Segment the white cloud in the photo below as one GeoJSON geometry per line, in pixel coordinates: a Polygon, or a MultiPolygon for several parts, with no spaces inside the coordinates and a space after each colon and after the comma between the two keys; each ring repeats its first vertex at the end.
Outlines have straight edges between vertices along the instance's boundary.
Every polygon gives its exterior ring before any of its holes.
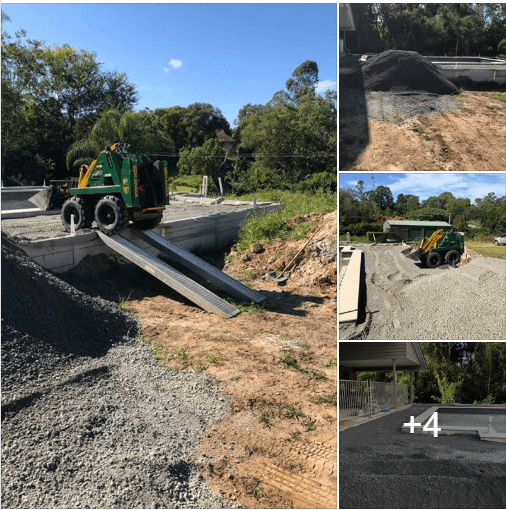
{"type": "Polygon", "coordinates": [[[317,85],[316,86],[316,91],[317,93],[321,93],[329,89],[333,89],[337,88],[337,81],[335,80],[322,80],[324,81],[319,81],[317,85]]]}
{"type": "Polygon", "coordinates": [[[176,69],[181,67],[182,65],[182,61],[177,59],[172,58],[169,62],[168,64],[172,67],[176,69]]]}
{"type": "Polygon", "coordinates": [[[477,198],[481,198],[485,196],[490,192],[496,192],[496,195],[501,196],[504,194],[504,176],[501,178],[490,180],[489,176],[477,174],[457,173],[450,173],[418,174],[413,173],[409,174],[405,174],[395,182],[387,185],[395,196],[400,193],[418,195],[422,201],[431,196],[437,196],[444,192],[451,192],[455,197],[464,198],[470,198],[472,203],[477,198]]]}

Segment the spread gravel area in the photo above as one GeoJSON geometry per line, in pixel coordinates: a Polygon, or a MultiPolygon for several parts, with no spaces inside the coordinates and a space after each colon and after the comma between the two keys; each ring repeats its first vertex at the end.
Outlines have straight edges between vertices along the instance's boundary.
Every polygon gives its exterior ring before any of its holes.
{"type": "Polygon", "coordinates": [[[366,97],[367,109],[367,116],[376,120],[400,123],[409,118],[419,115],[426,115],[433,114],[446,109],[458,109],[463,105],[452,96],[423,93],[401,92],[397,93],[393,92],[369,92],[366,97]]]}
{"type": "Polygon", "coordinates": [[[197,451],[197,446],[207,427],[221,420],[227,411],[229,401],[212,378],[192,372],[180,372],[164,368],[153,358],[152,347],[134,338],[139,330],[135,318],[108,301],[86,295],[43,269],[23,254],[6,234],[2,232],[2,508],[222,508],[235,506],[210,492],[199,473],[208,456],[197,451]]]}
{"type": "Polygon", "coordinates": [[[473,258],[467,265],[455,269],[445,265],[432,269],[425,267],[420,263],[407,258],[400,253],[401,246],[386,246],[356,245],[364,252],[365,274],[359,307],[359,321],[355,323],[340,326],[340,339],[403,340],[504,340],[506,336],[506,260],[493,258],[473,258]]]}
{"type": "Polygon", "coordinates": [[[481,441],[477,438],[463,435],[440,435],[436,438],[431,435],[401,433],[401,426],[428,409],[431,405],[415,404],[409,408],[343,431],[339,433],[340,462],[339,471],[339,508],[355,509],[360,508],[468,508],[501,509],[506,508],[506,493],[503,486],[506,475],[506,444],[481,441]]]}

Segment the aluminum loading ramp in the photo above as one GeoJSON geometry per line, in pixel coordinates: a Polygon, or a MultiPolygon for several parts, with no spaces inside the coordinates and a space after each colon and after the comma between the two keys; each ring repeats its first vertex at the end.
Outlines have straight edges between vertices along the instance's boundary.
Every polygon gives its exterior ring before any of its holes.
{"type": "Polygon", "coordinates": [[[241,283],[195,255],[171,241],[152,231],[142,231],[131,229],[134,234],[176,262],[186,267],[195,273],[205,278],[235,298],[260,303],[265,300],[265,296],[241,283]]]}
{"type": "Polygon", "coordinates": [[[138,247],[120,235],[116,234],[111,236],[107,236],[101,232],[97,232],[104,243],[109,247],[126,258],[151,274],[181,294],[207,311],[221,315],[230,318],[240,313],[239,310],[211,292],[176,270],[156,257],[138,247]]]}

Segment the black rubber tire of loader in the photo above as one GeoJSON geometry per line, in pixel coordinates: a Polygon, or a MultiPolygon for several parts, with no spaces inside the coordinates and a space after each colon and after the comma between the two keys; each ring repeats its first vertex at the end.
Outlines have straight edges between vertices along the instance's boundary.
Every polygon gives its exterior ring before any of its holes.
{"type": "Polygon", "coordinates": [[[133,221],[133,227],[139,230],[151,230],[158,226],[160,223],[162,219],[163,214],[159,214],[159,215],[153,218],[146,219],[133,221]]]}
{"type": "Polygon", "coordinates": [[[445,263],[448,265],[452,266],[458,264],[460,261],[461,256],[459,251],[457,250],[451,250],[446,253],[445,258],[445,263]]]}
{"type": "Polygon", "coordinates": [[[90,228],[93,221],[93,211],[91,205],[80,197],[72,197],[63,203],[61,214],[62,223],[65,229],[69,232],[71,231],[71,215],[74,215],[74,223],[75,231],[84,228],[90,228]]]}
{"type": "Polygon", "coordinates": [[[441,266],[442,258],[439,252],[431,252],[427,255],[426,259],[426,263],[427,267],[432,268],[437,268],[440,264],[441,266]]]}
{"type": "Polygon", "coordinates": [[[128,216],[126,207],[123,201],[119,198],[115,196],[106,196],[99,200],[95,208],[95,220],[99,229],[106,235],[112,235],[122,229],[126,228],[128,224],[128,216]]]}

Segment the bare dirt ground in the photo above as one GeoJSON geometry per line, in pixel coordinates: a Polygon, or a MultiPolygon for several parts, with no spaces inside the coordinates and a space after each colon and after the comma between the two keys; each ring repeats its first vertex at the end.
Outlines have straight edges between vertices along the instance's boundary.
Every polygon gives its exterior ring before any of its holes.
{"type": "Polygon", "coordinates": [[[446,265],[431,269],[400,254],[400,245],[357,245],[364,253],[364,271],[359,308],[359,320],[355,323],[340,325],[340,340],[364,339],[379,340],[504,340],[506,336],[506,318],[503,313],[506,306],[506,260],[488,257],[473,257],[473,251],[467,250],[462,267],[452,268],[446,265]]]}
{"type": "MultiPolygon", "coordinates": [[[[353,122],[351,118],[344,124],[340,124],[340,137],[344,137],[348,142],[340,146],[340,151],[346,162],[346,154],[350,153],[350,160],[340,169],[345,170],[385,171],[439,171],[443,170],[462,171],[494,171],[503,170],[506,157],[506,102],[499,99],[494,92],[465,91],[459,96],[462,106],[457,109],[448,109],[433,114],[419,115],[399,123],[367,118],[368,139],[362,151],[353,146],[353,139],[361,140],[364,136],[364,122],[353,122]]],[[[368,101],[367,108],[371,108],[368,101]]]]}
{"type": "MultiPolygon", "coordinates": [[[[232,398],[231,410],[224,421],[211,427],[201,444],[201,449],[210,459],[204,477],[215,492],[248,508],[335,508],[337,504],[337,413],[336,408],[337,280],[336,255],[337,225],[335,212],[327,215],[311,215],[297,220],[311,224],[304,239],[297,241],[279,241],[265,246],[262,253],[235,254],[225,265],[224,271],[267,296],[265,306],[229,319],[205,312],[169,291],[161,292],[159,287],[149,294],[130,300],[130,309],[138,316],[144,340],[156,346],[155,354],[172,368],[201,370],[222,382],[224,391],[232,398]],[[306,249],[305,255],[293,271],[285,287],[262,277],[270,270],[281,270],[316,230],[320,223],[321,228],[306,249]]],[[[219,260],[207,260],[221,266],[219,260]]]]}

